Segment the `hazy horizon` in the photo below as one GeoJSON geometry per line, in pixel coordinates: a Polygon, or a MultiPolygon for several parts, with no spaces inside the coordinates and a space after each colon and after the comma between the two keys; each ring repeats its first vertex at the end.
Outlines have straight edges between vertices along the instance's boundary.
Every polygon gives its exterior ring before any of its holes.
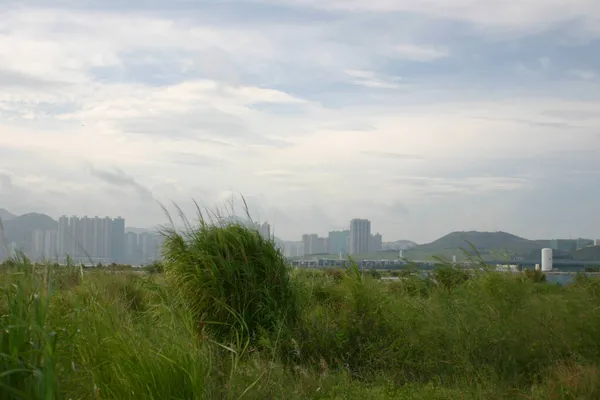
{"type": "Polygon", "coordinates": [[[189,217],[194,215],[193,197],[208,207],[223,206],[234,196],[238,208],[243,193],[254,219],[269,222],[282,240],[299,240],[303,233],[320,233],[346,227],[352,218],[367,218],[386,241],[405,239],[424,244],[453,231],[505,231],[527,238],[600,237],[595,219],[600,193],[600,6],[596,0],[520,1],[433,0],[425,2],[377,0],[260,0],[143,2],[6,0],[0,7],[0,205],[11,213],[123,216],[129,226],[144,228],[167,222],[159,204],[178,203],[189,217]]]}
{"type": "MultiPolygon", "coordinates": [[[[176,208],[172,214],[170,214],[171,220],[166,216],[163,222],[153,226],[131,226],[125,217],[125,231],[133,231],[137,233],[137,231],[157,231],[164,227],[171,227],[173,221],[176,229],[186,229],[186,223],[182,221],[180,216],[176,214],[176,208]]],[[[409,237],[393,237],[383,238],[383,242],[390,243],[400,241],[406,241],[413,242],[419,245],[430,243],[445,236],[453,233],[466,232],[491,233],[497,233],[501,232],[519,236],[521,235],[503,230],[492,231],[478,230],[453,230],[442,234],[438,237],[422,242],[415,241],[409,237]]],[[[520,236],[524,239],[535,241],[536,240],[566,239],[567,240],[584,239],[599,240],[592,237],[585,238],[580,235],[573,235],[569,234],[568,236],[556,237],[526,237],[520,236]]],[[[308,234],[316,234],[322,237],[327,237],[328,233],[332,231],[348,230],[350,226],[346,227],[341,226],[327,231],[308,231],[303,233],[308,234]]],[[[273,229],[272,225],[270,228],[277,239],[287,242],[302,242],[302,238],[294,238],[280,237],[273,229]]],[[[113,218],[122,216],[95,215],[94,213],[87,215],[76,215],[76,217],[98,217],[102,218],[107,217],[113,218]]],[[[240,221],[244,220],[249,221],[247,215],[238,213],[234,215],[228,215],[228,218],[232,216],[240,219],[240,221]]],[[[197,221],[197,213],[185,216],[189,222],[197,221]]],[[[58,216],[47,215],[57,221],[63,215],[69,217],[74,215],[62,214],[58,216]]],[[[260,221],[252,219],[254,223],[260,224],[264,222],[271,223],[268,221],[260,221]]],[[[0,207],[0,211],[10,211],[0,207]]],[[[34,211],[25,214],[37,213],[34,211]]],[[[203,216],[210,219],[208,215],[203,216]]],[[[373,231],[373,234],[379,232],[373,231]]],[[[0,214],[0,220],[2,219],[0,214]]]]}

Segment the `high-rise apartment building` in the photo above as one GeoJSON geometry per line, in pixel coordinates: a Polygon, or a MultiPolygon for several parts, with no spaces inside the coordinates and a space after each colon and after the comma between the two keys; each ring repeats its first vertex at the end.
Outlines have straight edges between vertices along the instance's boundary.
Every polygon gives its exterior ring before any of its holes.
{"type": "Polygon", "coordinates": [[[125,235],[125,257],[126,263],[131,264],[135,264],[141,261],[141,249],[139,245],[138,236],[135,232],[126,232],[125,235]]]}
{"type": "Polygon", "coordinates": [[[57,230],[36,230],[32,232],[31,245],[28,251],[28,256],[35,261],[44,261],[57,259],[57,248],[58,244],[57,237],[57,230]]]}
{"type": "Polygon", "coordinates": [[[311,244],[313,239],[311,238],[318,236],[315,234],[304,234],[302,235],[303,249],[303,255],[306,256],[312,254],[311,251],[311,244]]]}
{"type": "Polygon", "coordinates": [[[125,220],[121,217],[117,217],[111,221],[111,256],[112,260],[118,263],[121,263],[125,261],[125,251],[124,247],[125,243],[125,220]]]}
{"type": "Polygon", "coordinates": [[[337,254],[342,253],[347,254],[349,249],[348,248],[348,244],[349,240],[350,232],[349,230],[343,230],[339,231],[333,231],[329,232],[328,236],[327,247],[327,252],[330,254],[337,254]]]}
{"type": "Polygon", "coordinates": [[[70,217],[60,216],[58,223],[58,230],[56,238],[56,252],[59,258],[63,260],[68,256],[78,261],[107,262],[124,262],[125,254],[125,223],[124,219],[119,217],[115,219],[108,217],[103,218],[95,217],[91,218],[86,215],[82,218],[75,216],[70,217]]]}
{"type": "Polygon", "coordinates": [[[95,219],[84,216],[81,222],[82,233],[81,240],[82,249],[84,252],[84,256],[88,255],[91,257],[96,254],[95,241],[96,228],[95,225],[95,219]]]}
{"type": "Polygon", "coordinates": [[[370,236],[369,250],[370,254],[372,252],[377,252],[382,250],[382,235],[378,233],[370,236]]]}
{"type": "Polygon", "coordinates": [[[44,230],[35,230],[32,235],[31,248],[30,257],[37,261],[43,259],[44,241],[44,230]]]}
{"type": "Polygon", "coordinates": [[[349,253],[354,255],[359,254],[365,254],[369,252],[369,245],[371,234],[371,224],[369,220],[365,219],[354,219],[350,221],[350,244],[349,253]]]}
{"type": "Polygon", "coordinates": [[[304,253],[304,246],[302,242],[288,242],[285,246],[284,251],[284,255],[287,257],[295,257],[302,256],[304,253]]]}
{"type": "Polygon", "coordinates": [[[321,237],[317,237],[315,242],[314,242],[312,246],[313,254],[322,254],[327,253],[327,238],[321,237]]]}
{"type": "Polygon", "coordinates": [[[304,254],[305,256],[317,254],[322,254],[327,252],[327,242],[326,238],[320,237],[316,234],[304,234],[302,237],[303,246],[304,250],[304,254]]]}
{"type": "Polygon", "coordinates": [[[145,232],[138,235],[138,240],[139,246],[141,253],[141,262],[145,264],[155,261],[160,259],[162,255],[162,248],[164,240],[163,236],[159,234],[151,232],[145,232]]]}
{"type": "Polygon", "coordinates": [[[69,218],[65,216],[61,216],[58,221],[58,239],[57,248],[58,256],[61,258],[68,254],[72,254],[72,249],[68,247],[70,242],[69,227],[69,218]]]}
{"type": "Polygon", "coordinates": [[[271,227],[269,223],[265,222],[263,224],[259,225],[258,226],[258,230],[260,235],[265,238],[267,239],[271,239],[271,227]]]}
{"type": "Polygon", "coordinates": [[[58,232],[55,230],[47,230],[44,234],[44,246],[43,255],[44,259],[51,260],[56,260],[58,256],[57,245],[58,247],[58,232]]]}
{"type": "Polygon", "coordinates": [[[112,219],[109,217],[105,217],[100,221],[101,227],[99,232],[100,238],[100,242],[101,246],[100,248],[100,252],[103,258],[110,259],[112,254],[112,248],[111,246],[112,242],[111,238],[112,226],[111,228],[112,223],[112,219]]]}
{"type": "Polygon", "coordinates": [[[83,226],[82,222],[79,217],[73,216],[70,218],[69,225],[70,237],[71,257],[78,259],[82,257],[84,253],[83,245],[81,242],[83,231],[83,226]]]}

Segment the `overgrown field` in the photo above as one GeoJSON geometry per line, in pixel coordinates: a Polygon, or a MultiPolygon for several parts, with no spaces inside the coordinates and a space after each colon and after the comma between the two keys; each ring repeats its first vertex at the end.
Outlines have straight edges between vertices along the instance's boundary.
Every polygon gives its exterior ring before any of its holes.
{"type": "Polygon", "coordinates": [[[600,281],[582,277],[566,288],[541,282],[533,275],[486,272],[472,275],[446,267],[425,279],[406,274],[401,281],[387,282],[360,273],[355,269],[318,271],[288,269],[281,254],[256,233],[237,226],[216,227],[203,224],[184,233],[167,232],[164,271],[142,274],[127,272],[32,266],[25,260],[2,266],[0,277],[0,399],[298,399],[302,398],[329,399],[600,399],[600,281]]]}

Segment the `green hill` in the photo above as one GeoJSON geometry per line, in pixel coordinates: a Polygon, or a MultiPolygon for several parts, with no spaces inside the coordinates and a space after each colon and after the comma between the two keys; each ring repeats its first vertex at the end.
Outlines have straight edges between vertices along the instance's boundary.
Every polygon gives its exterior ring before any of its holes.
{"type": "Polygon", "coordinates": [[[35,230],[53,230],[57,229],[58,225],[57,221],[44,214],[32,213],[28,213],[7,221],[3,221],[4,234],[7,241],[10,242],[15,242],[18,248],[23,248],[31,241],[32,235],[35,230]]]}
{"type": "Polygon", "coordinates": [[[449,256],[450,254],[459,256],[463,253],[459,250],[463,248],[470,250],[469,243],[473,245],[481,255],[489,255],[493,258],[496,254],[505,254],[507,250],[511,255],[525,255],[535,251],[539,251],[542,247],[540,243],[526,239],[504,232],[485,232],[470,231],[466,232],[453,232],[427,244],[417,246],[408,252],[414,256],[418,255],[422,257],[429,258],[434,255],[449,256]]]}

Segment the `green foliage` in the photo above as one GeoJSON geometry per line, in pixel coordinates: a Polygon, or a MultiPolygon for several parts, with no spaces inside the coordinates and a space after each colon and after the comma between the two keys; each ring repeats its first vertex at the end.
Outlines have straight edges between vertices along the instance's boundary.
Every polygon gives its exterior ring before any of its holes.
{"type": "Polygon", "coordinates": [[[370,277],[374,278],[375,279],[381,279],[382,276],[380,272],[375,269],[370,269],[368,273],[370,277]]]}
{"type": "Polygon", "coordinates": [[[248,339],[255,342],[263,331],[272,332],[282,324],[293,323],[298,315],[297,300],[291,284],[289,270],[284,257],[272,241],[261,236],[258,232],[235,223],[212,224],[202,220],[197,228],[190,228],[184,232],[178,232],[172,229],[165,231],[164,256],[164,264],[165,276],[192,310],[199,324],[209,329],[217,338],[228,342],[248,339]]]}
{"type": "Polygon", "coordinates": [[[331,279],[337,283],[341,282],[343,279],[345,275],[343,269],[339,268],[328,268],[323,271],[325,271],[325,275],[326,277],[331,279]]]}
{"type": "MultiPolygon", "coordinates": [[[[56,361],[57,339],[62,333],[48,328],[46,322],[53,290],[52,270],[45,270],[43,276],[32,277],[30,265],[10,263],[16,269],[10,273],[21,275],[25,278],[3,286],[0,301],[0,369],[0,399],[17,398],[40,398],[51,399],[55,397],[58,387],[56,361]]],[[[3,284],[7,280],[5,275],[3,284]]]]}
{"type": "MultiPolygon", "coordinates": [[[[268,289],[258,284],[258,274],[266,274],[264,265],[271,258],[256,253],[274,251],[253,232],[230,226],[207,227],[200,245],[193,235],[181,234],[186,252],[176,252],[178,267],[196,284],[200,282],[212,298],[228,292],[219,284],[232,290],[246,290],[255,312],[196,307],[209,299],[187,296],[200,295],[177,278],[174,260],[165,262],[165,273],[75,267],[34,266],[25,259],[13,260],[0,271],[0,399],[595,399],[600,397],[600,280],[581,273],[573,284],[562,287],[532,279],[525,274],[484,271],[463,275],[467,271],[444,266],[428,275],[410,269],[395,281],[375,279],[355,267],[321,271],[284,268],[288,291],[293,301],[276,306],[255,292],[268,289]],[[222,265],[215,276],[222,281],[201,281],[194,275],[202,266],[222,265]],[[211,321],[234,325],[235,329],[199,329],[198,324],[210,312],[211,321]],[[295,319],[287,313],[290,304],[295,306],[295,319]],[[238,275],[225,268],[236,263],[238,275]],[[249,269],[262,262],[263,272],[249,269]],[[245,246],[235,254],[233,246],[245,246]],[[246,319],[238,322],[232,315],[246,319]]],[[[222,298],[240,305],[238,295],[222,298]]]]}
{"type": "Polygon", "coordinates": [[[431,277],[435,283],[446,290],[451,291],[465,282],[471,278],[469,272],[463,269],[453,267],[444,266],[437,268],[431,273],[431,277]]]}
{"type": "Polygon", "coordinates": [[[159,273],[163,273],[164,271],[164,266],[161,262],[157,261],[155,261],[150,264],[144,267],[143,266],[143,270],[147,272],[152,274],[159,273]]]}
{"type": "Polygon", "coordinates": [[[353,376],[364,378],[375,372],[384,370],[399,382],[416,381],[426,382],[434,378],[447,382],[460,380],[466,377],[488,376],[494,380],[532,385],[552,361],[596,357],[598,346],[592,338],[592,332],[599,332],[600,324],[591,317],[599,312],[588,308],[587,304],[600,304],[593,288],[589,285],[589,296],[574,288],[545,287],[514,274],[486,272],[465,280],[462,271],[447,270],[450,277],[445,285],[437,285],[429,278],[409,277],[396,282],[382,283],[369,279],[358,281],[349,276],[332,293],[327,303],[315,302],[305,310],[301,331],[300,360],[308,365],[318,365],[320,361],[329,368],[349,370],[353,376]],[[579,322],[577,316],[585,315],[586,323],[579,322]]]}
{"type": "Polygon", "coordinates": [[[526,278],[538,283],[541,282],[545,282],[546,280],[546,274],[539,270],[535,270],[527,269],[522,272],[526,278]]]}

